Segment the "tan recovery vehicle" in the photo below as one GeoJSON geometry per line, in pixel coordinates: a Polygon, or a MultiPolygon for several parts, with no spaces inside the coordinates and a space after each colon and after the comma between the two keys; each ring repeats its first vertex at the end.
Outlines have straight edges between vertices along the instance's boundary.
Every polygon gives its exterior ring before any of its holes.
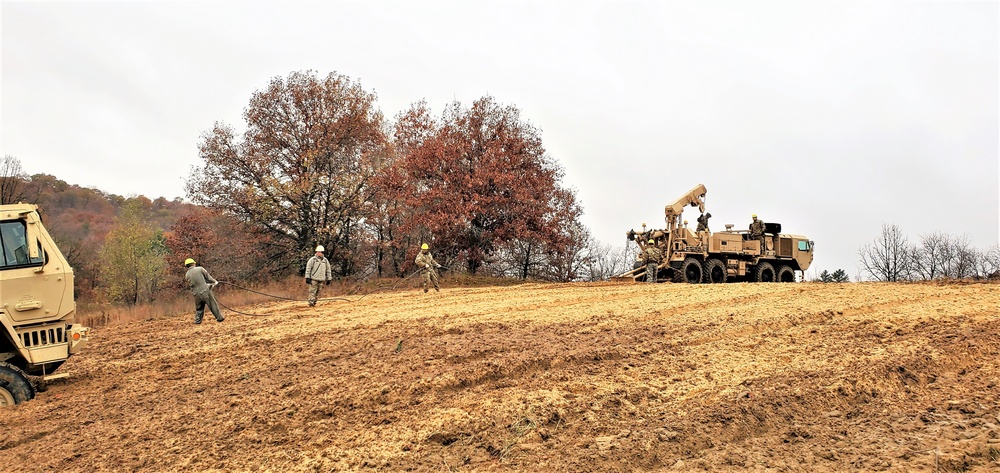
{"type": "Polygon", "coordinates": [[[22,204],[0,205],[0,314],[0,406],[17,404],[32,399],[38,389],[45,381],[67,376],[53,373],[68,357],[84,348],[87,344],[89,329],[74,323],[75,307],[72,269],[42,224],[36,205],[22,204]]]}
{"type": "Polygon", "coordinates": [[[652,240],[663,256],[658,268],[657,280],[693,283],[721,283],[739,281],[762,282],[795,282],[797,271],[806,271],[812,262],[814,243],[805,236],[781,233],[781,225],[777,223],[764,223],[764,241],[752,238],[748,230],[734,231],[731,224],[726,225],[726,231],[716,232],[691,230],[681,218],[685,206],[698,207],[704,216],[705,208],[704,199],[708,190],[700,184],[666,207],[665,216],[667,228],[646,230],[644,224],[641,232],[629,231],[626,237],[639,245],[640,255],[632,270],[611,278],[617,281],[646,281],[646,265],[642,263],[642,253],[652,240]]]}

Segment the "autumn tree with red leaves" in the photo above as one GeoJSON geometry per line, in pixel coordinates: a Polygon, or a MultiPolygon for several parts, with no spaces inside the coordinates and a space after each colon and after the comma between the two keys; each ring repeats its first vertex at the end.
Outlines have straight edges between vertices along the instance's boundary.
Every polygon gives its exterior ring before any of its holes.
{"type": "Polygon", "coordinates": [[[405,169],[406,159],[436,133],[435,124],[425,101],[412,104],[412,107],[396,116],[393,124],[390,151],[384,164],[373,180],[373,194],[369,202],[366,221],[375,242],[373,254],[374,273],[380,277],[386,275],[401,276],[412,263],[414,250],[429,236],[426,231],[413,230],[421,226],[415,220],[413,183],[405,169]]]}
{"type": "Polygon", "coordinates": [[[170,250],[168,263],[171,270],[173,284],[181,284],[184,272],[183,261],[189,258],[208,268],[217,279],[242,281],[251,280],[267,280],[271,269],[266,254],[269,241],[268,236],[257,233],[255,229],[220,211],[202,207],[194,207],[187,212],[181,215],[165,234],[165,245],[170,250]]]}
{"type": "Polygon", "coordinates": [[[445,261],[463,260],[469,273],[476,274],[483,266],[494,263],[499,249],[513,242],[527,242],[528,253],[517,257],[529,266],[535,250],[555,256],[565,249],[571,236],[565,229],[577,220],[580,212],[574,193],[561,187],[562,170],[545,152],[539,130],[523,119],[517,107],[500,105],[487,95],[466,108],[456,101],[449,105],[440,120],[434,120],[421,102],[402,115],[403,123],[397,125],[395,140],[400,143],[399,180],[405,181],[407,202],[410,212],[400,230],[419,241],[429,241],[445,261]]]}
{"type": "Polygon", "coordinates": [[[300,272],[316,244],[326,245],[327,253],[342,275],[352,274],[358,262],[360,245],[367,240],[363,211],[372,191],[370,182],[382,165],[386,140],[381,112],[375,106],[376,96],[345,76],[333,73],[321,79],[310,71],[291,73],[287,79],[274,78],[266,89],[254,93],[244,114],[247,128],[241,137],[229,126],[217,123],[203,138],[199,148],[204,165],[193,172],[187,183],[187,192],[190,200],[225,212],[261,229],[271,237],[274,246],[269,256],[282,263],[282,269],[297,267],[300,272]]]}

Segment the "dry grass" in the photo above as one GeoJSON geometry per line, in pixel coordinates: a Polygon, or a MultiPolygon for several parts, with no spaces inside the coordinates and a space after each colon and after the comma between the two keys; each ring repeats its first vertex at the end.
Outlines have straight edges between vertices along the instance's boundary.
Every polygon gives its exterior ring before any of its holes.
{"type": "MultiPolygon", "coordinates": [[[[194,306],[191,294],[186,291],[172,294],[165,294],[159,299],[151,303],[132,306],[121,305],[102,302],[78,302],[76,321],[90,327],[110,326],[144,320],[152,320],[167,317],[173,317],[179,314],[193,314],[194,306]]],[[[247,283],[239,285],[259,292],[289,298],[305,298],[305,291],[300,278],[287,278],[283,280],[260,284],[247,283]]],[[[236,307],[250,305],[272,300],[271,297],[239,289],[222,283],[215,291],[217,297],[225,306],[236,307]]]]}

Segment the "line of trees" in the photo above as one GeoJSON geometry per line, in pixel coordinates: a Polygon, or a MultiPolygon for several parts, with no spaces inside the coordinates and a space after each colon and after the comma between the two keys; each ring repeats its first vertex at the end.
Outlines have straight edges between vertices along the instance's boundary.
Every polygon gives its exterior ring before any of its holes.
{"type": "Polygon", "coordinates": [[[265,89],[254,93],[244,114],[246,129],[241,133],[218,122],[198,142],[202,165],[193,170],[185,185],[190,201],[124,197],[70,184],[45,174],[26,176],[17,158],[6,155],[0,165],[0,203],[23,201],[39,204],[48,228],[75,270],[78,300],[139,304],[157,299],[165,291],[183,291],[181,263],[188,256],[211,268],[215,276],[237,280],[265,280],[299,274],[316,244],[323,244],[341,277],[401,277],[413,270],[413,258],[422,241],[431,244],[438,259],[455,271],[501,277],[563,281],[606,279],[631,265],[626,250],[598,243],[579,219],[583,212],[574,191],[562,185],[563,170],[542,145],[541,133],[512,105],[501,105],[488,95],[467,106],[453,101],[436,117],[425,102],[417,102],[389,122],[376,107],[376,95],[336,72],[321,78],[313,72],[298,72],[271,81],[265,89]]]}
{"type": "Polygon", "coordinates": [[[943,232],[936,232],[920,235],[917,243],[912,243],[896,224],[883,224],[881,232],[872,242],[860,247],[859,252],[861,268],[864,275],[878,281],[900,281],[950,279],[993,279],[1000,278],[1000,245],[995,244],[984,250],[974,247],[967,236],[953,236],[943,232]]]}
{"type": "Polygon", "coordinates": [[[540,131],[522,116],[519,109],[485,96],[467,106],[455,100],[436,117],[425,102],[417,102],[388,122],[376,106],[377,96],[349,78],[335,73],[320,77],[310,70],[272,79],[267,88],[254,93],[244,114],[247,129],[240,135],[229,125],[218,123],[202,137],[199,149],[203,165],[193,170],[186,187],[189,199],[238,220],[267,240],[260,263],[274,266],[277,271],[300,270],[316,245],[322,244],[342,277],[402,276],[413,270],[413,258],[421,243],[428,242],[445,266],[470,273],[564,281],[593,278],[606,272],[607,262],[596,263],[603,253],[579,220],[582,213],[575,191],[562,186],[563,169],[545,152],[540,131]]]}

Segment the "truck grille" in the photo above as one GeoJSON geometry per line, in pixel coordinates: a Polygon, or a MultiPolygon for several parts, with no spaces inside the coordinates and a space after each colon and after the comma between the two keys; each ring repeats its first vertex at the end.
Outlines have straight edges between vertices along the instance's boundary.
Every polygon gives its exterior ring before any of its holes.
{"type": "Polygon", "coordinates": [[[44,328],[20,333],[21,339],[23,346],[27,348],[51,345],[62,344],[66,343],[65,333],[63,327],[53,327],[51,328],[44,328]]]}

